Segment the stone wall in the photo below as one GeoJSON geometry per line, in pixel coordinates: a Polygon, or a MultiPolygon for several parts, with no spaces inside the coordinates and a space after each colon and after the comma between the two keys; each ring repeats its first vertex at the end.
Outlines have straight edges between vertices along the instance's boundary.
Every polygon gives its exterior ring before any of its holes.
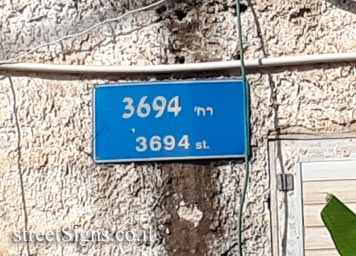
{"type": "MultiPolygon", "coordinates": [[[[117,231],[130,230],[139,233],[152,227],[154,241],[143,243],[101,243],[78,247],[73,244],[37,243],[28,245],[33,255],[238,255],[237,228],[239,204],[244,174],[244,166],[241,160],[208,162],[95,165],[91,159],[92,123],[92,88],[95,83],[139,80],[134,76],[77,76],[30,73],[1,73],[0,83],[0,217],[1,255],[26,255],[26,244],[11,242],[11,232],[21,229],[25,226],[20,177],[23,177],[28,230],[44,231],[77,225],[80,229],[117,231]]],[[[251,85],[251,119],[253,155],[244,219],[244,248],[247,255],[271,255],[268,159],[267,138],[269,134],[309,134],[356,132],[356,106],[355,63],[342,63],[254,70],[249,70],[248,78],[251,85]]],[[[26,57],[21,61],[63,64],[128,65],[148,65],[233,60],[239,58],[237,42],[235,2],[231,0],[171,1],[160,7],[130,16],[121,21],[106,25],[89,34],[41,49],[26,57]]],[[[289,1],[247,0],[242,16],[247,59],[277,56],[355,51],[356,32],[354,28],[356,5],[351,0],[341,4],[333,0],[289,1]]],[[[154,1],[48,0],[5,0],[0,5],[1,32],[0,59],[11,58],[41,44],[69,34],[79,32],[104,19],[116,17],[128,10],[144,6],[154,1]]],[[[139,77],[140,80],[239,76],[237,71],[139,77]]]]}

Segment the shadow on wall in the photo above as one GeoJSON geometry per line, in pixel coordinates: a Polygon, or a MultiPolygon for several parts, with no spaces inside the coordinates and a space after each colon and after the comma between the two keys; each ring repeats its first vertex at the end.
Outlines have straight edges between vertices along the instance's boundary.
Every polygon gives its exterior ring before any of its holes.
{"type": "Polygon", "coordinates": [[[345,11],[350,12],[354,14],[356,14],[356,1],[354,0],[325,0],[337,8],[341,9],[345,11]]]}

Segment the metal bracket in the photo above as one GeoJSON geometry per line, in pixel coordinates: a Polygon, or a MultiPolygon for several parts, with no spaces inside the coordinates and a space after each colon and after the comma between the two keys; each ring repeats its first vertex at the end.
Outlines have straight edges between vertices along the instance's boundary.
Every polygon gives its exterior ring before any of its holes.
{"type": "Polygon", "coordinates": [[[277,177],[277,189],[280,191],[286,191],[284,192],[293,191],[294,189],[294,178],[292,174],[278,174],[277,177]]]}

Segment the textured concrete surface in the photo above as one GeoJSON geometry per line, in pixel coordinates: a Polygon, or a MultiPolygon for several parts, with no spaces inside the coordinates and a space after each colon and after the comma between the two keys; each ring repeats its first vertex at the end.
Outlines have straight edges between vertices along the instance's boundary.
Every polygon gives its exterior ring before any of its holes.
{"type": "MultiPolygon", "coordinates": [[[[0,81],[0,205],[1,255],[26,255],[26,245],[11,242],[11,232],[24,228],[24,224],[17,158],[21,152],[20,165],[23,174],[29,229],[45,231],[62,227],[78,225],[85,230],[138,231],[152,227],[156,234],[155,240],[147,243],[92,244],[78,248],[72,244],[63,245],[50,243],[30,244],[31,254],[41,255],[236,255],[238,209],[244,171],[242,160],[202,163],[190,163],[107,165],[95,165],[91,158],[91,101],[93,84],[108,80],[54,75],[29,74],[16,77],[9,73],[12,77],[16,100],[18,123],[21,132],[20,151],[17,147],[18,136],[13,108],[15,102],[8,78],[0,81]],[[185,217],[188,211],[196,217],[185,217]]],[[[274,133],[315,133],[356,132],[356,106],[355,64],[343,63],[251,71],[248,76],[251,86],[251,117],[253,154],[244,220],[245,255],[271,255],[267,135],[274,133]]],[[[162,7],[131,16],[121,21],[106,25],[87,35],[44,48],[26,57],[23,61],[50,63],[116,65],[148,65],[238,59],[235,6],[233,0],[211,0],[207,1],[170,1],[162,7]]],[[[244,9],[243,18],[246,58],[354,51],[356,32],[354,28],[356,8],[354,2],[288,0],[280,1],[255,0],[246,2],[249,7],[244,9]]],[[[100,21],[120,15],[127,10],[146,5],[154,1],[109,1],[93,0],[71,1],[7,0],[0,3],[0,58],[5,60],[43,43],[71,33],[79,32],[100,21]]],[[[119,81],[138,79],[133,76],[119,81]]],[[[194,77],[188,73],[184,78],[194,77]]]]}

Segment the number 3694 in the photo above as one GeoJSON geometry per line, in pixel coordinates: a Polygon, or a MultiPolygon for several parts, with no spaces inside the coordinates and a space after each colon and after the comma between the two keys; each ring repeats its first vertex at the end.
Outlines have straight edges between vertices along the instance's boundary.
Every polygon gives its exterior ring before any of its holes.
{"type": "Polygon", "coordinates": [[[136,141],[137,143],[136,150],[139,152],[144,152],[148,150],[155,151],[159,151],[163,149],[167,151],[171,151],[178,147],[181,147],[187,150],[190,148],[189,136],[188,135],[184,135],[177,141],[175,137],[171,135],[168,135],[164,137],[163,138],[159,136],[153,136],[149,139],[143,136],[137,137],[136,141]]]}
{"type": "Polygon", "coordinates": [[[159,118],[163,116],[165,112],[173,113],[176,118],[182,110],[179,101],[179,96],[174,97],[168,101],[164,96],[158,96],[153,99],[152,104],[147,103],[148,96],[143,96],[138,103],[137,107],[135,107],[134,99],[130,97],[125,97],[122,102],[127,104],[125,106],[125,111],[122,116],[123,118],[128,119],[134,116],[135,112],[140,118],[145,118],[149,116],[154,110],[155,114],[154,118],[159,118]]]}

